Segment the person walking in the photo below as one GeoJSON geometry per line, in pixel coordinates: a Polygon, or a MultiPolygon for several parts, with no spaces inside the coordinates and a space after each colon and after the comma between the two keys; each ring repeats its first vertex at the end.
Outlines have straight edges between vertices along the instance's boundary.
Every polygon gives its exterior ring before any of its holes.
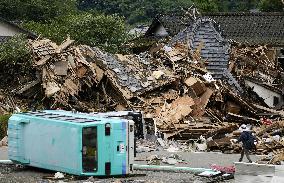
{"type": "Polygon", "coordinates": [[[249,151],[255,148],[255,144],[254,143],[256,139],[252,134],[252,132],[248,129],[247,125],[243,124],[242,126],[241,124],[240,130],[242,131],[240,136],[239,137],[235,142],[237,143],[242,142],[242,147],[241,156],[239,160],[240,163],[243,159],[244,155],[246,155],[247,160],[248,158],[249,163],[252,163],[252,161],[249,155],[249,151]]]}

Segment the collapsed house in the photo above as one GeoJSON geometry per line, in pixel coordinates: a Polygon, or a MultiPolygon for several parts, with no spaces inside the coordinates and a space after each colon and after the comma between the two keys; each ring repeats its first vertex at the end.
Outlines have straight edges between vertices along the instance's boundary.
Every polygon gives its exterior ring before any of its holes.
{"type": "MultiPolygon", "coordinates": [[[[167,44],[159,44],[152,47],[148,52],[144,52],[138,55],[109,54],[99,49],[82,45],[78,46],[73,45],[73,41],[68,39],[59,46],[47,39],[29,42],[33,53],[34,63],[37,73],[37,78],[15,90],[15,95],[28,97],[41,96],[44,101],[48,101],[46,107],[53,109],[59,108],[74,109],[91,112],[96,112],[112,110],[131,110],[143,112],[148,134],[161,135],[166,139],[173,139],[180,140],[199,139],[201,135],[214,141],[213,145],[208,142],[208,149],[218,149],[236,151],[241,150],[231,146],[230,139],[235,137],[232,132],[238,129],[239,124],[246,123],[252,124],[257,127],[261,126],[260,113],[274,113],[274,120],[279,120],[283,117],[283,113],[264,105],[265,101],[259,101],[259,97],[249,99],[250,93],[241,95],[229,84],[220,80],[216,80],[207,69],[198,50],[194,50],[185,43],[181,42],[167,44]],[[107,105],[108,108],[102,107],[107,105]]],[[[235,64],[231,70],[239,82],[244,78],[248,78],[250,74],[242,74],[241,69],[252,69],[250,64],[246,67],[235,64]]],[[[267,54],[259,60],[259,65],[267,59],[267,54]]],[[[235,54],[236,58],[241,58],[245,61],[245,57],[235,54]]],[[[248,90],[244,87],[244,91],[248,90]]]]}
{"type": "MultiPolygon", "coordinates": [[[[216,23],[212,19],[195,16],[188,16],[183,19],[186,23],[182,29],[175,32],[170,40],[153,44],[147,50],[137,54],[124,55],[107,53],[96,47],[92,48],[85,45],[75,46],[73,40],[68,39],[59,46],[47,39],[30,41],[29,45],[33,55],[33,67],[36,71],[35,79],[16,88],[13,93],[17,96],[44,102],[43,108],[54,109],[58,108],[73,109],[88,112],[122,111],[127,110],[142,111],[145,122],[147,134],[186,142],[199,139],[201,135],[208,140],[207,144],[208,150],[218,150],[234,152],[238,152],[241,148],[233,146],[230,140],[238,135],[238,126],[244,123],[252,125],[259,139],[258,152],[279,154],[283,153],[283,126],[282,121],[284,114],[282,110],[283,102],[283,70],[276,57],[276,50],[267,45],[260,45],[248,46],[235,42],[228,42],[222,35],[216,23]],[[267,121],[272,121],[268,125],[267,121]]],[[[160,34],[169,30],[151,26],[147,34],[154,30],[159,31],[159,36],[169,36],[169,34],[160,34]]],[[[6,106],[10,103],[3,101],[6,106]]],[[[36,110],[41,108],[37,105],[36,110]]]]}
{"type": "MultiPolygon", "coordinates": [[[[253,50],[255,46],[262,45],[266,45],[265,50],[266,54],[270,57],[270,60],[279,61],[275,64],[281,65],[281,50],[284,46],[283,31],[284,13],[217,13],[197,14],[194,9],[182,14],[158,15],[153,21],[145,35],[149,39],[165,39],[165,37],[172,37],[172,41],[176,40],[185,42],[193,49],[199,49],[200,55],[203,60],[206,64],[207,68],[212,74],[215,79],[219,79],[226,80],[230,85],[234,87],[236,91],[242,93],[241,83],[236,81],[236,77],[232,75],[231,70],[236,61],[230,62],[229,64],[229,57],[235,54],[233,50],[239,50],[241,43],[245,47],[251,47],[253,50]],[[238,48],[234,49],[235,45],[238,48]]],[[[271,85],[258,80],[252,81],[256,77],[251,77],[249,82],[247,78],[246,84],[253,88],[259,88],[270,91],[260,98],[271,98],[275,97],[273,102],[268,102],[270,107],[278,105],[278,107],[282,105],[282,87],[271,87],[271,85]]],[[[259,89],[254,89],[258,94],[262,95],[259,89]]],[[[253,55],[252,58],[253,59],[262,55],[253,55]]],[[[270,72],[269,74],[262,77],[270,77],[272,73],[270,72]]],[[[250,54],[248,50],[247,50],[246,54],[250,54]]],[[[260,51],[256,54],[261,54],[260,51]]],[[[273,78],[276,78],[274,74],[273,78]]]]}
{"type": "MultiPolygon", "coordinates": [[[[208,42],[209,46],[204,45],[204,50],[210,48],[208,52],[212,51],[212,47],[217,46],[214,42],[212,43],[216,45],[210,45],[210,37],[208,41],[208,35],[212,35],[213,32],[217,32],[215,38],[216,38],[225,45],[224,41],[237,42],[246,46],[267,45],[272,52],[274,57],[279,58],[279,62],[281,65],[281,54],[280,50],[282,50],[284,46],[284,32],[283,34],[284,17],[284,13],[264,13],[260,12],[256,13],[234,13],[230,12],[222,13],[212,13],[200,14],[193,9],[181,14],[159,15],[155,17],[144,36],[146,39],[164,39],[167,37],[174,37],[186,31],[186,29],[196,29],[196,25],[203,26],[202,30],[188,30],[189,34],[195,34],[197,35],[194,41],[196,43],[204,42],[204,38],[208,42]],[[203,20],[203,23],[197,23],[201,21],[203,20]],[[207,23],[204,23],[206,19],[207,23]],[[209,24],[206,26],[203,24],[209,24]]],[[[227,44],[226,48],[229,48],[234,45],[227,44]]],[[[216,55],[213,55],[209,58],[214,60],[216,55]]],[[[220,64],[217,65],[219,70],[223,67],[220,64]]],[[[221,58],[221,62],[223,59],[227,60],[227,56],[221,58]]],[[[208,55],[204,59],[209,59],[208,55]]],[[[218,53],[215,49],[215,54],[218,53]]],[[[226,53],[225,51],[220,53],[226,53]]]]}

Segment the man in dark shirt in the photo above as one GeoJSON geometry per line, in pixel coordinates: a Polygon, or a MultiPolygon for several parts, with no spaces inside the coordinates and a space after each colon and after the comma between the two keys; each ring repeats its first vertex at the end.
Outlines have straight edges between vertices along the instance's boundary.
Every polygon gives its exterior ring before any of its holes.
{"type": "Polygon", "coordinates": [[[251,164],[252,162],[251,158],[250,160],[249,151],[251,150],[255,147],[254,140],[255,142],[255,137],[253,136],[251,131],[248,129],[246,125],[242,125],[241,128],[242,131],[240,136],[236,142],[239,143],[237,142],[242,142],[242,147],[241,156],[239,160],[240,163],[243,159],[244,155],[244,153],[251,164]]]}

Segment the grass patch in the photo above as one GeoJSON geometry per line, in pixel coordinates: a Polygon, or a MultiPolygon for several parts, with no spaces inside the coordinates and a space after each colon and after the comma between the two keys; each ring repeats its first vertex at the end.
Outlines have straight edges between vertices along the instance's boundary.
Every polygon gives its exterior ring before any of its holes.
{"type": "Polygon", "coordinates": [[[11,114],[7,114],[3,115],[0,115],[0,141],[5,135],[6,137],[8,125],[8,121],[11,116],[11,114]]]}

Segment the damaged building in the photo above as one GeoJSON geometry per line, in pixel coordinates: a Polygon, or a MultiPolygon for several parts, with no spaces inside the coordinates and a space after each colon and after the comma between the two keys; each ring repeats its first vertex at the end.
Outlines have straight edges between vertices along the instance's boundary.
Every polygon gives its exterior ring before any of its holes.
{"type": "MultiPolygon", "coordinates": [[[[238,128],[242,123],[250,124],[258,136],[260,142],[257,148],[259,154],[272,152],[276,155],[282,153],[284,145],[282,141],[270,140],[277,135],[283,139],[283,123],[284,113],[281,109],[283,105],[283,70],[277,58],[278,48],[282,47],[283,35],[283,30],[275,30],[276,26],[267,26],[267,32],[274,27],[274,34],[262,35],[263,39],[270,40],[269,36],[279,40],[278,45],[270,45],[266,42],[256,42],[251,45],[245,44],[239,39],[231,40],[235,36],[229,37],[235,32],[221,27],[228,26],[238,26],[224,23],[215,16],[188,14],[176,20],[177,16],[161,16],[153,21],[145,35],[148,39],[163,40],[151,42],[144,51],[133,54],[110,54],[98,48],[85,45],[75,45],[73,40],[69,38],[59,45],[47,39],[30,40],[29,47],[33,56],[33,67],[36,71],[36,76],[31,81],[16,88],[12,93],[16,97],[23,97],[44,102],[44,108],[53,109],[62,108],[70,110],[74,109],[79,111],[90,112],[123,111],[141,111],[145,120],[147,134],[189,143],[189,140],[200,140],[201,136],[206,139],[208,150],[218,150],[230,152],[239,152],[242,147],[232,145],[230,140],[239,135],[238,128]],[[274,122],[268,129],[264,117],[274,122]]],[[[277,17],[277,21],[283,21],[283,15],[277,17]]],[[[258,29],[255,25],[251,31],[258,29]]],[[[10,104],[4,101],[3,106],[10,104]]],[[[226,18],[225,22],[230,22],[226,18]]]]}
{"type": "MultiPolygon", "coordinates": [[[[246,45],[246,47],[253,47],[257,45],[265,45],[265,51],[271,60],[277,60],[280,65],[282,56],[281,51],[283,48],[284,34],[283,36],[284,14],[282,13],[209,13],[202,15],[198,14],[193,16],[193,14],[188,13],[183,15],[165,15],[157,16],[153,21],[145,35],[146,37],[159,38],[172,37],[172,42],[178,41],[182,41],[187,44],[193,50],[198,50],[199,48],[200,55],[206,65],[206,67],[212,74],[214,78],[226,80],[230,85],[235,87],[236,91],[243,93],[238,80],[237,79],[240,77],[231,75],[231,68],[234,63],[229,62],[230,57],[234,52],[234,47],[238,45],[246,45]]],[[[249,82],[246,78],[246,86],[253,88],[262,88],[269,93],[270,98],[274,98],[272,104],[270,100],[260,94],[259,96],[268,102],[266,104],[271,107],[278,107],[283,105],[282,100],[282,86],[275,86],[271,80],[267,83],[263,82],[262,79],[255,80],[252,84],[253,77],[251,77],[249,82]],[[273,91],[269,90],[271,86],[274,90],[273,91]]],[[[270,77],[271,73],[259,73],[265,78],[270,77]]],[[[259,89],[253,89],[258,94],[259,89]]]]}

